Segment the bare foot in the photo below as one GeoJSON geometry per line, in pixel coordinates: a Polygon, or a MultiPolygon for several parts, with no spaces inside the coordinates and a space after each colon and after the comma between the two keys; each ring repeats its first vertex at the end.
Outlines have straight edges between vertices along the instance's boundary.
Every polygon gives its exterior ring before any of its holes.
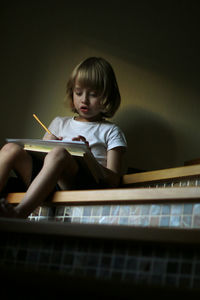
{"type": "Polygon", "coordinates": [[[0,217],[16,218],[17,218],[17,214],[14,208],[11,204],[7,202],[5,198],[0,198],[0,217]]]}

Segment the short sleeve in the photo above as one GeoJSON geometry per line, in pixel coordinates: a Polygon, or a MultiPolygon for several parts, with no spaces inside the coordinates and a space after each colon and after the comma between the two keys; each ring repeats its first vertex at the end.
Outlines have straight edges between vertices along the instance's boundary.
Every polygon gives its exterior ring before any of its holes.
{"type": "Polygon", "coordinates": [[[107,138],[107,150],[110,150],[117,147],[123,147],[127,148],[127,144],[125,136],[121,129],[118,126],[114,125],[110,131],[107,138]]]}

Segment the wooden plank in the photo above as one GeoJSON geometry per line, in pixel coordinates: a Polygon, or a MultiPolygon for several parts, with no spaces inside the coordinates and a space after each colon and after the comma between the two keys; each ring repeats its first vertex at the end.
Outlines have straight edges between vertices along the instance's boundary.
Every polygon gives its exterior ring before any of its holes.
{"type": "Polygon", "coordinates": [[[195,165],[179,167],[175,168],[164,169],[152,171],[138,173],[132,174],[128,174],[123,176],[122,184],[125,185],[140,183],[152,182],[157,181],[174,179],[188,177],[200,176],[200,163],[199,165],[195,165]]]}
{"type": "MultiPolygon", "coordinates": [[[[132,188],[110,189],[93,190],[67,191],[63,191],[55,192],[50,199],[45,203],[53,204],[70,205],[74,205],[81,204],[79,205],[101,204],[124,203],[142,203],[165,202],[173,202],[180,201],[184,202],[189,201],[196,202],[200,201],[200,187],[176,187],[174,188],[132,188]]],[[[9,203],[18,204],[24,196],[24,193],[9,193],[6,198],[9,203]]]]}

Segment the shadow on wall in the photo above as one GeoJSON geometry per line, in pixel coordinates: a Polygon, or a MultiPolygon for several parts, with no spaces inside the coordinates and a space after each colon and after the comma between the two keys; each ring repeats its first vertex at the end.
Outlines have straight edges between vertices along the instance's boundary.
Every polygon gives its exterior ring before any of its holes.
{"type": "Polygon", "coordinates": [[[139,169],[142,170],[152,170],[166,168],[175,166],[176,162],[177,153],[176,152],[176,142],[175,137],[173,132],[173,128],[171,128],[169,123],[165,121],[162,117],[154,113],[143,109],[138,107],[129,107],[121,110],[117,115],[116,120],[114,120],[120,127],[124,132],[127,140],[128,146],[128,150],[126,156],[126,167],[139,169]]]}

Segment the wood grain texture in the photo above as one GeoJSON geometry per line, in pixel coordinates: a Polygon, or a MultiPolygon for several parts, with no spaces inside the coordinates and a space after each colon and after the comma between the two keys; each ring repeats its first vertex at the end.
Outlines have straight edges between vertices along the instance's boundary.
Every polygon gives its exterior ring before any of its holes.
{"type": "MultiPolygon", "coordinates": [[[[98,204],[131,203],[141,203],[168,202],[175,202],[180,201],[185,202],[187,201],[196,202],[200,201],[200,187],[177,187],[175,188],[131,188],[111,189],[91,190],[69,191],[63,191],[55,192],[50,199],[45,203],[50,204],[75,205],[79,204],[83,205],[88,204],[98,204]]],[[[16,204],[20,202],[24,196],[24,193],[9,193],[6,198],[9,203],[16,204]]]]}

